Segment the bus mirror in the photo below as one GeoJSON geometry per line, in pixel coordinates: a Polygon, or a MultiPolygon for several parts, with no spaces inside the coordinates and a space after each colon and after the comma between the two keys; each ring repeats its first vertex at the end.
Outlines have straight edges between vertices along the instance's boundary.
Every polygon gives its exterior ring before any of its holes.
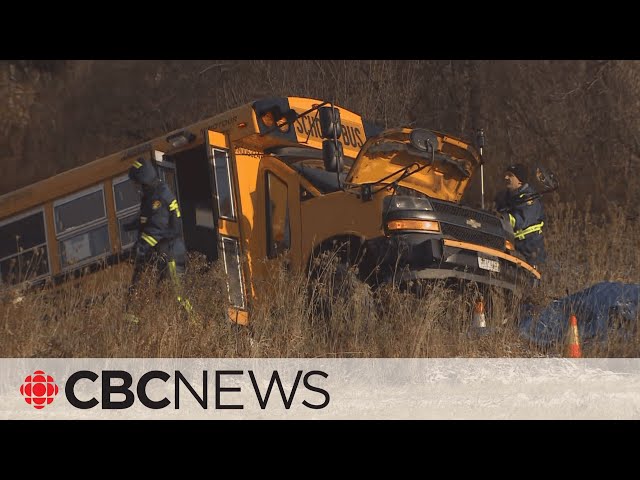
{"type": "Polygon", "coordinates": [[[410,135],[410,139],[411,145],[421,151],[428,153],[433,153],[438,145],[438,141],[437,136],[433,133],[427,130],[423,129],[414,129],[410,135]]]}
{"type": "Polygon", "coordinates": [[[322,137],[326,139],[335,139],[340,138],[342,127],[341,129],[340,111],[334,107],[319,107],[319,116],[321,132],[322,137]]]}
{"type": "Polygon", "coordinates": [[[333,172],[341,172],[344,164],[343,149],[342,143],[338,141],[336,143],[332,140],[324,140],[322,146],[324,166],[326,171],[333,172]]]}

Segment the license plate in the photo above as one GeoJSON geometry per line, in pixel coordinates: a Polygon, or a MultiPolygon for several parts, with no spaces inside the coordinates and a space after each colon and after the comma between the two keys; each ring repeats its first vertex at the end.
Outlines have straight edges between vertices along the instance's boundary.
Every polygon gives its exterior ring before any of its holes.
{"type": "Polygon", "coordinates": [[[498,260],[493,258],[483,257],[485,256],[478,255],[478,264],[480,268],[491,271],[496,272],[500,272],[500,265],[498,260]]]}

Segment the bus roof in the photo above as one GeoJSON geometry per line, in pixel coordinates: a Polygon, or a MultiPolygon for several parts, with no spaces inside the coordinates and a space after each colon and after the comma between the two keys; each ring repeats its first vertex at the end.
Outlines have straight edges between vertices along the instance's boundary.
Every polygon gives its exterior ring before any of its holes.
{"type": "MultiPolygon", "coordinates": [[[[264,126],[260,124],[256,114],[258,110],[266,105],[278,105],[295,111],[297,115],[325,102],[321,100],[302,97],[271,97],[254,101],[205,119],[185,127],[179,128],[140,144],[62,172],[50,177],[0,196],[0,219],[9,217],[55,199],[85,188],[127,171],[133,159],[143,154],[158,151],[164,154],[175,152],[184,148],[190,148],[195,144],[190,144],[186,147],[175,147],[167,140],[181,134],[204,141],[203,131],[210,130],[227,133],[231,140],[243,144],[242,139],[246,139],[247,146],[264,148],[272,147],[280,142],[285,145],[305,144],[313,148],[321,148],[321,141],[313,124],[303,118],[297,118],[288,137],[275,135],[269,138],[265,137],[264,126]]],[[[364,131],[370,127],[364,124],[360,116],[339,106],[334,106],[340,110],[343,121],[346,126],[344,135],[348,135],[345,145],[345,154],[354,157],[370,133],[364,131]]]]}

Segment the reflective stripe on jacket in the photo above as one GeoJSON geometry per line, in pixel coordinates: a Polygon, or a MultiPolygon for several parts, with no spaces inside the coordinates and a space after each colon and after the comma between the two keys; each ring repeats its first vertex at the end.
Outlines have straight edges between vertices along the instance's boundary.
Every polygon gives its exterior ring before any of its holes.
{"type": "Polygon", "coordinates": [[[522,240],[528,235],[535,232],[542,232],[545,218],[543,207],[539,198],[529,198],[537,193],[530,185],[524,184],[521,188],[514,192],[506,191],[500,193],[496,199],[496,206],[498,210],[508,212],[510,223],[514,231],[516,238],[522,240]]]}
{"type": "Polygon", "coordinates": [[[181,235],[181,215],[177,200],[166,184],[160,182],[155,185],[151,191],[146,192],[142,200],[140,214],[142,218],[146,217],[147,221],[141,224],[141,238],[154,247],[161,239],[172,239],[181,235]]]}

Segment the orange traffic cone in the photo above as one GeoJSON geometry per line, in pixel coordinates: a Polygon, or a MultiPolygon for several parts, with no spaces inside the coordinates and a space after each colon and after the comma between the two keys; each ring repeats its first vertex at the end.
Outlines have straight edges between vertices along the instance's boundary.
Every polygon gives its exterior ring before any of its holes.
{"type": "Polygon", "coordinates": [[[474,310],[472,320],[472,327],[477,328],[486,328],[486,322],[484,300],[481,298],[475,303],[474,310]]]}
{"type": "Polygon", "coordinates": [[[572,358],[582,358],[582,353],[580,343],[577,323],[577,319],[575,314],[571,314],[569,318],[569,329],[565,353],[565,357],[572,358]]]}

